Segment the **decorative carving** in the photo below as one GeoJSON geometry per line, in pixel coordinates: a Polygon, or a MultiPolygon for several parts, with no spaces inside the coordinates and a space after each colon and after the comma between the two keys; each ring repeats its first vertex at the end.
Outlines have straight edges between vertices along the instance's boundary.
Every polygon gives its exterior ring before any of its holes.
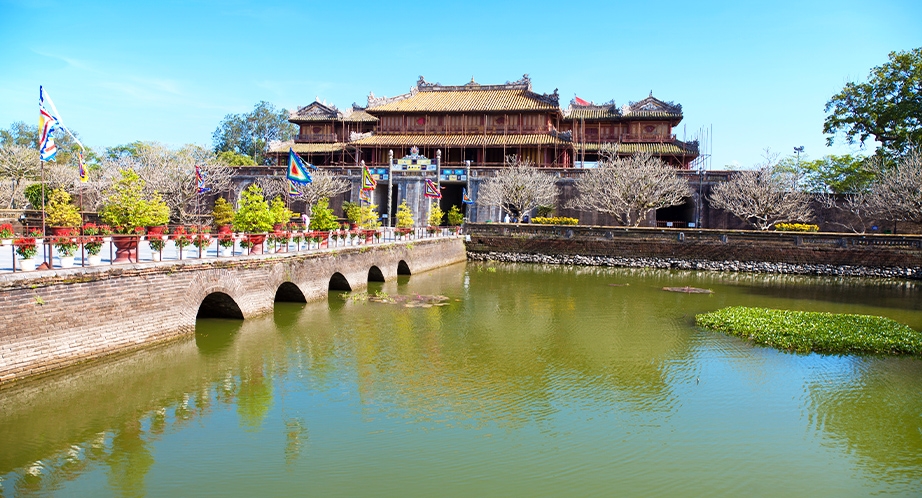
{"type": "Polygon", "coordinates": [[[672,102],[665,102],[653,97],[651,92],[650,96],[638,102],[630,102],[630,104],[622,107],[622,113],[626,115],[635,112],[660,112],[678,115],[682,115],[682,108],[681,104],[676,104],[672,102]]]}
{"type": "Polygon", "coordinates": [[[564,132],[559,132],[556,128],[552,128],[549,133],[552,136],[565,141],[572,142],[572,131],[569,130],[564,132]]]}
{"type": "Polygon", "coordinates": [[[416,84],[417,89],[427,87],[440,86],[439,82],[434,83],[430,83],[425,81],[424,77],[421,74],[416,84]]]}
{"type": "Polygon", "coordinates": [[[352,142],[373,136],[375,134],[372,132],[363,133],[359,133],[352,131],[354,132],[350,132],[349,141],[352,142]]]}

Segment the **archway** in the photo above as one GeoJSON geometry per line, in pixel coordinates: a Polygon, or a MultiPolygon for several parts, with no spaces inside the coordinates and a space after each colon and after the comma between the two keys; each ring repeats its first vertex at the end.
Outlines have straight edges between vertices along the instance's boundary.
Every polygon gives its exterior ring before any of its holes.
{"type": "Polygon", "coordinates": [[[411,273],[410,269],[408,265],[404,260],[400,260],[398,263],[397,272],[398,275],[411,275],[411,273]]]}
{"type": "Polygon", "coordinates": [[[275,302],[283,302],[306,303],[306,299],[303,293],[298,286],[290,282],[283,282],[277,290],[275,297],[275,302]]]}
{"type": "Polygon", "coordinates": [[[370,266],[368,274],[368,282],[385,282],[385,278],[382,271],[376,266],[370,266]]]}
{"type": "Polygon", "coordinates": [[[221,292],[213,292],[204,298],[199,307],[196,318],[220,318],[243,319],[244,317],[239,306],[232,297],[225,293],[221,292]]]}
{"type": "Polygon", "coordinates": [[[331,277],[329,282],[328,291],[346,291],[351,292],[351,287],[347,279],[340,273],[336,271],[331,277]]]}

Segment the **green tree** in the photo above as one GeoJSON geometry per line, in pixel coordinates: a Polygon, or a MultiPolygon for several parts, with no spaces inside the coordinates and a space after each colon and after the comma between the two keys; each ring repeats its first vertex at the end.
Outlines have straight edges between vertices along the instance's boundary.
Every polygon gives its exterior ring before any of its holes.
{"type": "Polygon", "coordinates": [[[254,166],[256,163],[253,158],[247,155],[240,154],[234,151],[226,150],[217,154],[217,160],[222,163],[228,166],[254,166]]]}
{"type": "Polygon", "coordinates": [[[447,214],[447,221],[448,225],[453,226],[458,226],[462,224],[464,220],[464,215],[457,205],[453,205],[447,214]]]}
{"type": "Polygon", "coordinates": [[[312,215],[309,228],[312,230],[323,231],[335,230],[339,227],[339,223],[333,212],[329,207],[329,202],[327,198],[320,198],[312,208],[312,215]]]}
{"type": "Polygon", "coordinates": [[[120,173],[120,178],[106,190],[104,206],[100,213],[101,219],[106,223],[113,226],[119,233],[131,233],[138,228],[148,226],[158,226],[166,224],[169,219],[169,208],[158,193],[145,195],[146,182],[134,171],[130,169],[122,169],[120,173]]]}
{"type": "Polygon", "coordinates": [[[842,194],[862,192],[868,188],[875,177],[874,172],[866,166],[866,157],[848,154],[844,155],[828,155],[816,160],[805,160],[802,156],[799,162],[794,156],[787,157],[780,161],[778,167],[780,171],[794,173],[800,176],[802,185],[805,191],[813,193],[825,193],[842,194]]]}
{"type": "Polygon", "coordinates": [[[832,135],[827,138],[827,145],[833,144],[836,132],[844,132],[847,143],[863,142],[872,137],[881,143],[885,153],[903,154],[914,144],[922,143],[922,47],[903,52],[890,52],[888,62],[871,70],[868,81],[863,83],[848,82],[841,92],[834,95],[826,104],[826,112],[830,113],[825,120],[823,132],[832,135]]]}
{"type": "Polygon", "coordinates": [[[273,218],[270,212],[268,203],[264,199],[262,190],[258,185],[254,184],[247,187],[242,194],[238,210],[235,214],[233,224],[235,230],[240,232],[249,233],[259,233],[268,232],[273,226],[273,218]]]}
{"type": "Polygon", "coordinates": [[[212,213],[213,220],[214,224],[218,227],[229,225],[233,222],[234,216],[234,211],[231,205],[222,197],[218,197],[215,202],[212,213]]]}
{"type": "Polygon", "coordinates": [[[430,226],[439,226],[442,224],[442,220],[444,216],[444,212],[437,203],[431,207],[429,215],[428,224],[430,226]]]}
{"type": "Polygon", "coordinates": [[[213,134],[213,143],[215,152],[231,151],[251,157],[258,164],[266,164],[268,160],[268,153],[271,142],[290,140],[296,131],[296,126],[288,122],[289,114],[286,109],[277,110],[271,103],[263,101],[256,104],[252,112],[241,114],[227,114],[213,134]]]}
{"type": "Polygon", "coordinates": [[[292,211],[288,209],[281,197],[277,196],[271,202],[269,208],[275,225],[285,225],[289,222],[293,215],[292,211]]]}
{"type": "Polygon", "coordinates": [[[396,228],[412,228],[415,223],[412,212],[405,199],[404,199],[398,207],[396,219],[396,228]]]}

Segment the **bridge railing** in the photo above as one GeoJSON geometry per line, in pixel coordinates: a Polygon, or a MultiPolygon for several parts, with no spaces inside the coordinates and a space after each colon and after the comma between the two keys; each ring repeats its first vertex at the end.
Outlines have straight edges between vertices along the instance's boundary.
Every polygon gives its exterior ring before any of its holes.
{"type": "Polygon", "coordinates": [[[300,253],[358,246],[366,246],[424,239],[457,237],[461,235],[461,227],[419,227],[400,229],[384,227],[372,230],[361,229],[324,231],[288,230],[260,233],[221,232],[215,233],[178,233],[115,235],[67,235],[63,236],[17,235],[0,238],[0,273],[17,273],[25,271],[88,267],[134,263],[174,262],[192,259],[225,259],[260,254],[277,254],[300,253]]]}

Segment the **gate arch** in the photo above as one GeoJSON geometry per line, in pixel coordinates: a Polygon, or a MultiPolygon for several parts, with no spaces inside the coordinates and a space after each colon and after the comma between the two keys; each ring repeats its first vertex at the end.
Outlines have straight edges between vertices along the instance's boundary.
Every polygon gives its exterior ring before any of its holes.
{"type": "Polygon", "coordinates": [[[340,273],[336,271],[330,278],[328,289],[330,291],[346,291],[351,292],[352,288],[347,279],[340,273]]]}
{"type": "Polygon", "coordinates": [[[212,292],[205,297],[200,304],[197,313],[196,318],[220,318],[243,319],[244,317],[241,309],[231,296],[223,292],[212,292]]]}

